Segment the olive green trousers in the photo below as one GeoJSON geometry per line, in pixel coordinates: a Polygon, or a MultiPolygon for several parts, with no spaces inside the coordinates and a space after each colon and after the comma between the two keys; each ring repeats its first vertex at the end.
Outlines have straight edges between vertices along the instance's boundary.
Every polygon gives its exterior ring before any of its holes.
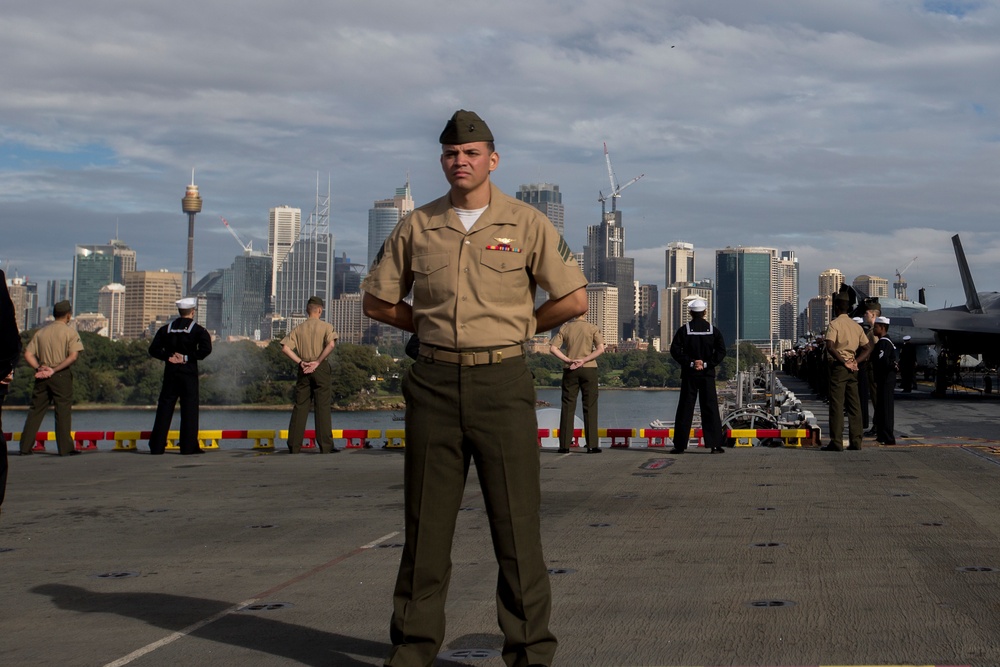
{"type": "Polygon", "coordinates": [[[465,367],[419,359],[404,378],[403,390],[406,401],[406,442],[404,472],[405,518],[405,542],[395,589],[390,634],[393,646],[385,664],[394,667],[426,667],[432,665],[445,637],[445,603],[450,579],[452,541],[470,464],[474,461],[490,526],[495,556],[499,566],[496,595],[498,623],[504,635],[503,660],[510,667],[551,664],[557,641],[548,628],[552,596],[541,546],[539,513],[540,497],[540,465],[533,379],[521,356],[492,365],[465,367]]]}

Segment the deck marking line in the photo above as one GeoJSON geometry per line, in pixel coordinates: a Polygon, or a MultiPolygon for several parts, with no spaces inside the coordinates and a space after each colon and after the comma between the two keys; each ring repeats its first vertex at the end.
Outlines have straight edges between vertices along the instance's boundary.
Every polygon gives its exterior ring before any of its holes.
{"type": "Polygon", "coordinates": [[[121,667],[143,656],[186,636],[211,623],[243,607],[257,602],[260,598],[252,598],[227,608],[217,613],[136,650],[131,653],[102,667],[121,667]]]}
{"type": "Polygon", "coordinates": [[[290,586],[361,553],[397,535],[399,531],[394,531],[367,544],[356,548],[349,552],[324,563],[237,604],[229,607],[217,613],[136,650],[112,662],[106,664],[102,667],[122,667],[137,659],[190,634],[224,617],[290,586]]]}

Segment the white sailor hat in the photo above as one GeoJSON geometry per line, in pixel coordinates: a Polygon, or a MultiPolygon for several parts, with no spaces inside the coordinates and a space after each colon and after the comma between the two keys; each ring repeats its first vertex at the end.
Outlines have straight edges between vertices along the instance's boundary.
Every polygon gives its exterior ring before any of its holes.
{"type": "Polygon", "coordinates": [[[197,299],[193,297],[186,297],[176,301],[177,308],[182,310],[193,309],[197,307],[197,299]]]}
{"type": "Polygon", "coordinates": [[[891,324],[890,323],[890,319],[887,317],[883,316],[879,316],[875,318],[875,323],[887,325],[891,324]]]}
{"type": "Polygon", "coordinates": [[[904,336],[903,336],[902,340],[905,341],[911,340],[911,336],[907,335],[906,335],[904,336]]]}
{"type": "Polygon", "coordinates": [[[860,324],[862,324],[863,323],[863,319],[860,317],[853,317],[852,320],[857,323],[860,324]]]}
{"type": "Polygon", "coordinates": [[[707,304],[705,300],[701,299],[695,299],[689,302],[689,310],[692,312],[703,312],[707,310],[707,304]]]}

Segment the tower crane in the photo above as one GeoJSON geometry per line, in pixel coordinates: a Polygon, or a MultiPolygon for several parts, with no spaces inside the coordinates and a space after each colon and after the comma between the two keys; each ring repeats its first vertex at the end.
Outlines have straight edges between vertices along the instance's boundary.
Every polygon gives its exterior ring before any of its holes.
{"type": "Polygon", "coordinates": [[[225,218],[220,216],[220,218],[226,228],[234,238],[237,242],[243,249],[245,254],[249,254],[252,250],[252,240],[248,243],[244,244],[238,235],[225,218]]]}
{"type": "Polygon", "coordinates": [[[895,298],[900,300],[907,301],[907,292],[906,294],[907,283],[903,277],[903,273],[916,261],[917,257],[913,257],[901,270],[897,268],[895,272],[896,280],[893,284],[895,298]]]}
{"type": "Polygon", "coordinates": [[[641,174],[623,185],[619,185],[617,178],[613,170],[611,161],[606,142],[604,142],[604,152],[611,189],[610,194],[606,196],[599,190],[599,201],[602,206],[602,218],[606,210],[605,203],[610,196],[612,203],[612,213],[616,211],[616,200],[621,197],[621,192],[628,187],[636,182],[645,175],[641,174]]]}

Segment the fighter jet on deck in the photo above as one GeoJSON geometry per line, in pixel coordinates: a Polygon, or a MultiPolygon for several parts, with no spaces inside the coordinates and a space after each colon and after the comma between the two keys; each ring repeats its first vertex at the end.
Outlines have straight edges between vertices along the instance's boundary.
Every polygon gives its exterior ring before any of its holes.
{"type": "Polygon", "coordinates": [[[939,392],[942,388],[943,377],[948,377],[947,368],[941,367],[962,355],[981,355],[985,366],[996,367],[1000,361],[1000,292],[977,292],[973,279],[959,236],[955,234],[952,239],[966,297],[966,304],[959,306],[913,314],[912,318],[915,326],[927,328],[935,332],[939,348],[939,392]]]}

